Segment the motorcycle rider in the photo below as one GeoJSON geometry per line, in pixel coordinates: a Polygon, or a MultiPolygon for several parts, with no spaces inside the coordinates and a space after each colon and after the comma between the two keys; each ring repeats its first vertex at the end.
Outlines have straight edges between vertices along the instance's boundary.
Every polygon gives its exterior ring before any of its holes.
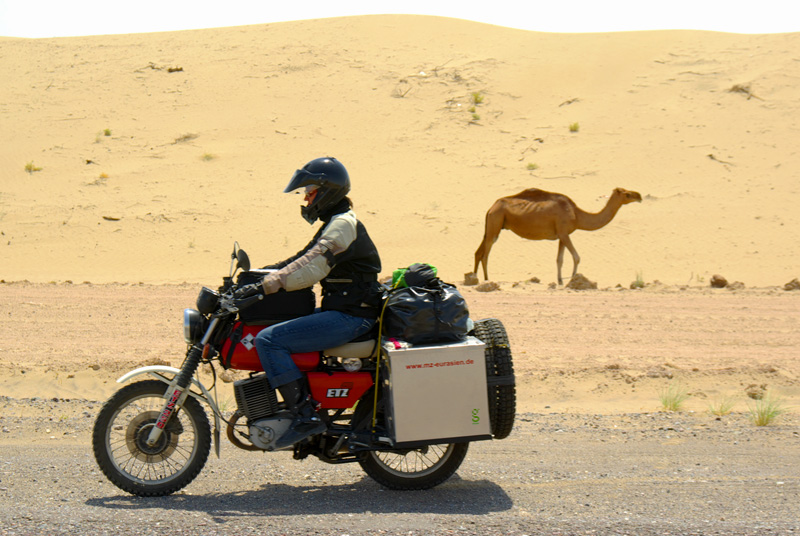
{"type": "Polygon", "coordinates": [[[376,278],[382,267],[379,255],[364,226],[357,218],[349,198],[350,180],[345,166],[331,156],[312,160],[294,173],[284,193],[305,187],[305,206],[301,207],[301,216],[312,225],[318,219],[324,223],[308,244],[297,254],[277,264],[265,267],[276,270],[265,276],[259,284],[247,285],[237,291],[237,299],[261,292],[268,294],[284,289],[290,291],[306,288],[320,281],[322,289],[321,308],[312,314],[270,326],[262,330],[254,340],[259,359],[272,387],[278,389],[293,415],[293,421],[285,434],[277,440],[275,448],[280,449],[322,432],[327,428],[317,413],[304,377],[292,360],[291,354],[318,351],[344,344],[368,332],[376,324],[383,290],[376,278]]]}

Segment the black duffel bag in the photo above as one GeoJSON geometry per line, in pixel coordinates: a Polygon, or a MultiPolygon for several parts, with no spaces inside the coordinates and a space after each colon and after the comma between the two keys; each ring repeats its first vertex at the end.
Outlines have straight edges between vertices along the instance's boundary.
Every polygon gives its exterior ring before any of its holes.
{"type": "Polygon", "coordinates": [[[465,299],[455,286],[435,278],[422,285],[392,290],[386,299],[383,326],[384,336],[418,345],[465,341],[469,330],[469,314],[465,299]]]}
{"type": "MultiPolygon", "coordinates": [[[[242,321],[248,323],[258,323],[269,324],[308,315],[315,311],[316,303],[316,297],[312,287],[288,292],[282,288],[277,292],[264,296],[264,298],[253,305],[240,311],[239,316],[242,321]]],[[[237,286],[242,286],[254,283],[260,283],[264,276],[273,270],[253,270],[240,273],[237,279],[237,286]]]]}

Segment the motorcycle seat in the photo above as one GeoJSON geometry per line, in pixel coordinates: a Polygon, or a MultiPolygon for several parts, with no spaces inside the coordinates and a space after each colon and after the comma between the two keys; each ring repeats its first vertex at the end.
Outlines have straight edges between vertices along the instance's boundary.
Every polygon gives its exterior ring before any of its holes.
{"type": "Polygon", "coordinates": [[[377,339],[369,339],[355,342],[351,342],[329,349],[323,350],[323,356],[328,357],[340,357],[345,358],[349,357],[360,358],[368,358],[372,356],[377,344],[377,339]]]}

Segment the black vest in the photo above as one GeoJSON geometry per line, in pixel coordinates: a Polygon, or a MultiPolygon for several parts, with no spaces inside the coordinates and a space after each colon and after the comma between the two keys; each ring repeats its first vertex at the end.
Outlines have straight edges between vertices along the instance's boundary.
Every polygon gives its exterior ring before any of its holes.
{"type": "MultiPolygon", "coordinates": [[[[381,263],[378,251],[362,223],[357,221],[357,233],[355,239],[346,250],[336,255],[330,253],[326,256],[331,270],[327,276],[321,280],[322,292],[322,310],[333,310],[364,318],[378,318],[383,294],[383,286],[376,280],[381,269],[381,263]]],[[[326,226],[334,216],[350,210],[349,201],[343,200],[322,218],[324,224],[305,248],[291,258],[279,263],[264,268],[280,269],[303,255],[317,243],[326,226]]]]}

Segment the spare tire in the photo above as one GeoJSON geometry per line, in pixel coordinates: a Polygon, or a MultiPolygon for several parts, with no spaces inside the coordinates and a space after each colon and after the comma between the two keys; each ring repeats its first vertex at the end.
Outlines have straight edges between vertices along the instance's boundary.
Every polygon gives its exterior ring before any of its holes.
{"type": "Polygon", "coordinates": [[[511,433],[515,417],[516,401],[515,379],[513,367],[512,356],[506,331],[503,325],[498,319],[491,318],[476,321],[472,334],[486,344],[485,353],[488,397],[491,429],[491,433],[495,439],[504,439],[511,433]]]}

